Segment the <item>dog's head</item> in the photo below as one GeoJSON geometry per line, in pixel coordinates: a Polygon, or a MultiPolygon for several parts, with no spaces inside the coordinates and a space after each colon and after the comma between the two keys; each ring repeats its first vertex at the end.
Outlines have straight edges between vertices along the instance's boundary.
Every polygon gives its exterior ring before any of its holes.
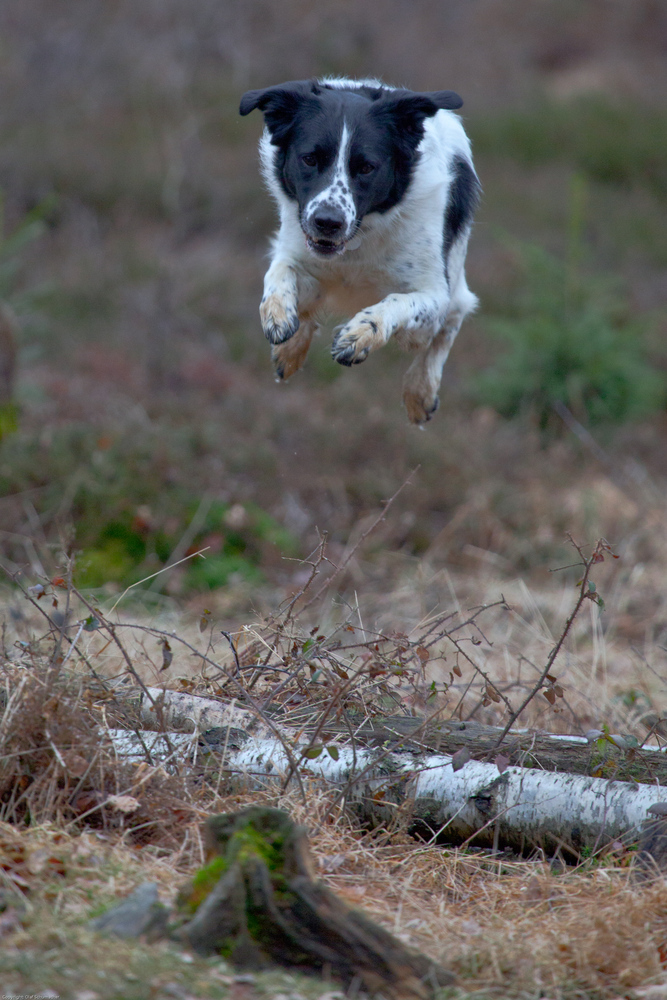
{"type": "Polygon", "coordinates": [[[422,93],[363,85],[348,87],[311,81],[297,81],[246,93],[241,100],[240,113],[245,116],[258,107],[263,113],[272,144],[277,148],[273,167],[279,182],[286,195],[298,203],[300,221],[309,247],[316,255],[325,256],[343,252],[365,216],[373,212],[386,212],[400,201],[408,187],[424,130],[424,121],[442,109],[455,109],[462,105],[461,97],[450,91],[422,93]]]}

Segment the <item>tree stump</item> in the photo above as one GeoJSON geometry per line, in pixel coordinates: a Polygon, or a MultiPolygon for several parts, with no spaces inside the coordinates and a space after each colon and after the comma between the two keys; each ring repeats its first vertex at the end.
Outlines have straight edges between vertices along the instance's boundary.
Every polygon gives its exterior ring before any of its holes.
{"type": "Polygon", "coordinates": [[[178,908],[192,918],[180,929],[180,936],[196,951],[203,954],[219,953],[241,967],[257,969],[276,964],[295,968],[302,972],[329,973],[348,986],[353,984],[371,994],[379,993],[388,998],[411,997],[427,1000],[439,989],[453,983],[455,977],[422,954],[411,950],[359,911],[351,908],[322,883],[316,881],[305,828],[295,825],[287,813],[281,810],[254,806],[239,812],[211,817],[204,828],[209,861],[179,895],[178,908]]]}

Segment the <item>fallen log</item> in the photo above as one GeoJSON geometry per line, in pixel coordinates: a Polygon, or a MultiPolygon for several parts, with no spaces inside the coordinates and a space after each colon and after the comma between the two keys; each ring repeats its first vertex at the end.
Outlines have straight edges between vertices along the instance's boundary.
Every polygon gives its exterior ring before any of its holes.
{"type": "MultiPolygon", "coordinates": [[[[327,720],[317,739],[324,742],[337,737],[349,738],[350,730],[359,746],[380,746],[393,750],[433,751],[451,755],[464,748],[473,759],[488,762],[500,753],[511,765],[637,782],[667,785],[667,753],[652,747],[639,747],[633,737],[600,733],[598,738],[588,740],[584,737],[553,735],[528,731],[511,731],[499,742],[503,729],[470,721],[444,720],[426,724],[423,718],[405,716],[363,720],[327,720]]],[[[174,730],[207,734],[208,743],[224,742],[228,728],[247,731],[250,735],[271,737],[270,728],[252,711],[238,705],[187,693],[148,687],[148,696],[137,688],[127,690],[117,689],[113,696],[126,704],[145,729],[174,730]]],[[[297,732],[297,723],[290,717],[291,726],[287,726],[279,713],[273,713],[269,718],[287,734],[297,732]]],[[[298,728],[306,733],[312,732],[316,724],[306,714],[298,728]]]]}
{"type": "MultiPolygon", "coordinates": [[[[377,720],[370,720],[354,730],[356,740],[368,746],[387,746],[393,749],[430,750],[451,755],[464,749],[473,759],[488,762],[500,754],[511,764],[523,767],[639,782],[667,784],[667,754],[654,747],[639,748],[637,739],[623,735],[610,735],[600,732],[596,738],[556,735],[527,731],[511,731],[500,741],[503,729],[471,721],[445,720],[424,726],[424,720],[412,717],[393,717],[377,720]]],[[[339,722],[324,728],[323,736],[347,735],[349,728],[339,722]]]]}
{"type": "Polygon", "coordinates": [[[144,729],[159,731],[179,731],[191,733],[231,726],[254,733],[259,730],[268,734],[271,730],[261,722],[256,713],[241,707],[235,702],[226,702],[190,693],[154,687],[147,687],[145,693],[140,687],[116,687],[110,692],[105,692],[105,698],[111,697],[124,708],[133,722],[139,722],[144,729]]]}
{"type": "MultiPolygon", "coordinates": [[[[427,837],[455,843],[468,842],[484,846],[509,847],[522,851],[538,845],[551,852],[560,848],[577,857],[618,840],[636,842],[651,807],[667,799],[667,791],[659,786],[545,771],[535,768],[508,766],[500,774],[497,765],[470,760],[457,770],[452,755],[336,745],[335,758],[323,751],[314,761],[303,757],[307,741],[293,747],[293,757],[299,758],[300,780],[309,779],[345,792],[347,802],[363,822],[376,827],[394,821],[398,816],[427,837]]],[[[193,736],[171,734],[172,752],[201,756],[208,749],[218,774],[220,767],[236,782],[255,787],[285,780],[291,765],[283,746],[276,739],[247,739],[228,741],[224,762],[193,736]]],[[[160,734],[144,732],[141,736],[123,731],[109,731],[117,753],[125,759],[144,759],[147,747],[155,762],[167,759],[169,753],[160,734]]]]}

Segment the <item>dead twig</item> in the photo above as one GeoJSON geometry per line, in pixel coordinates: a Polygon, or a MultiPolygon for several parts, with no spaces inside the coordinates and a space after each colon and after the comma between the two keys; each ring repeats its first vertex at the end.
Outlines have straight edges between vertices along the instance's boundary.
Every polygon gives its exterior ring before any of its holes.
{"type": "Polygon", "coordinates": [[[584,603],[590,599],[599,604],[600,600],[595,587],[589,579],[593,566],[604,561],[606,553],[613,554],[609,545],[604,539],[599,539],[592,553],[587,558],[583,552],[582,547],[576,543],[572,537],[568,536],[572,544],[580,556],[580,563],[576,564],[582,566],[583,574],[579,584],[579,592],[575,604],[555,645],[548,656],[546,664],[537,681],[517,710],[512,713],[496,743],[496,749],[500,746],[510,730],[530,703],[543,687],[546,680],[550,678],[550,673],[566,639],[584,603]]]}

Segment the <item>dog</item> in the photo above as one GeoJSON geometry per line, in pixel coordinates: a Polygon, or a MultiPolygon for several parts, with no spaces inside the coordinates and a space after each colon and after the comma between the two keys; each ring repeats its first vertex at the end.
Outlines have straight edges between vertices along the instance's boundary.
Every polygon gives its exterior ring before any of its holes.
{"type": "Polygon", "coordinates": [[[287,379],[303,365],[320,317],[324,312],[353,317],[335,333],[331,351],[334,360],[345,366],[360,363],[394,336],[399,346],[417,354],[404,378],[403,399],[410,421],[422,426],[438,408],[442,370],[463,319],[477,306],[477,298],[467,287],[464,268],[468,241],[481,189],[472,161],[470,143],[455,111],[463,100],[452,91],[416,92],[390,87],[376,80],[326,79],[285,83],[243,94],[239,113],[244,116],[258,108],[264,115],[265,128],[260,143],[260,158],[265,181],[278,206],[281,224],[274,238],[260,309],[262,328],[271,345],[277,380],[287,379]]]}

